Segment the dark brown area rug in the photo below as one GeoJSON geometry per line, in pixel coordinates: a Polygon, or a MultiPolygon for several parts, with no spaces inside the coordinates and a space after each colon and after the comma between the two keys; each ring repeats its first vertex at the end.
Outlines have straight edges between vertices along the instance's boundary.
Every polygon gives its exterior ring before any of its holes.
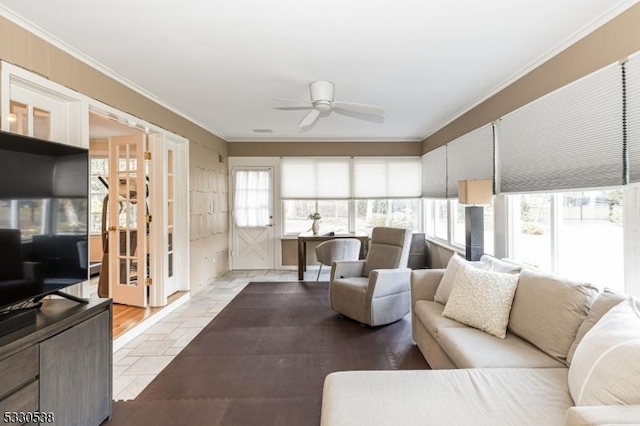
{"type": "Polygon", "coordinates": [[[326,375],[334,371],[355,370],[429,369],[428,365],[419,351],[411,342],[410,315],[392,325],[363,329],[357,322],[339,316],[328,307],[328,283],[304,282],[255,282],[248,285],[169,365],[134,401],[114,402],[112,420],[104,424],[112,426],[129,425],[229,425],[302,426],[319,424],[323,383],[326,375]]]}

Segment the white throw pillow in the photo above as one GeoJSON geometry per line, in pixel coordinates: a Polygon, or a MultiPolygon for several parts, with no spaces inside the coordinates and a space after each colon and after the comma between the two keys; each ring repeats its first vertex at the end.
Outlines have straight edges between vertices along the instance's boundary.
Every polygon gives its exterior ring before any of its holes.
{"type": "Polygon", "coordinates": [[[451,293],[443,312],[443,316],[450,318],[503,339],[506,337],[506,331],[511,307],[518,283],[519,275],[514,274],[480,270],[466,265],[462,265],[456,275],[451,293]]]}
{"type": "Polygon", "coordinates": [[[631,297],[609,310],[585,335],[577,347],[570,366],[568,376],[569,389],[576,406],[607,405],[640,405],[640,313],[631,297]]]}
{"type": "Polygon", "coordinates": [[[450,258],[443,276],[437,288],[434,296],[434,300],[442,304],[446,304],[449,298],[453,285],[457,273],[463,265],[470,266],[483,270],[488,270],[492,267],[492,263],[489,261],[485,261],[471,262],[464,259],[455,252],[451,258],[450,258]]]}

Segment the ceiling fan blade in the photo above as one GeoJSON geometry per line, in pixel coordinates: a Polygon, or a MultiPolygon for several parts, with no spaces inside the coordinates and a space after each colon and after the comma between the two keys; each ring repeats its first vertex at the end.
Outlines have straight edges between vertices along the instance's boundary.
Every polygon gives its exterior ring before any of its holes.
{"type": "Polygon", "coordinates": [[[373,123],[381,124],[385,122],[385,119],[383,115],[378,115],[368,114],[336,108],[332,111],[337,114],[373,123]]]}
{"type": "Polygon", "coordinates": [[[365,114],[378,115],[382,115],[385,113],[385,109],[378,106],[363,104],[347,102],[335,101],[333,103],[333,107],[339,109],[361,113],[365,114]]]}
{"type": "Polygon", "coordinates": [[[312,109],[303,119],[299,124],[300,129],[301,128],[306,127],[311,125],[316,121],[320,114],[320,110],[312,109]]]}
{"type": "Polygon", "coordinates": [[[285,106],[289,107],[308,108],[312,108],[312,106],[311,102],[307,101],[296,100],[279,98],[272,98],[272,100],[278,102],[288,104],[285,106]]]}
{"type": "Polygon", "coordinates": [[[314,107],[312,105],[308,105],[309,106],[284,106],[278,107],[280,106],[272,107],[275,109],[285,111],[289,111],[308,110],[314,107]]]}

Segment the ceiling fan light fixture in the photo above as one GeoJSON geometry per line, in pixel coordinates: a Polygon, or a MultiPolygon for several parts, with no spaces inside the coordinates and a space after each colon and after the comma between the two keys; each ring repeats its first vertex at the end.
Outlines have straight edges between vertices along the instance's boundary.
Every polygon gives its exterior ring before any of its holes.
{"type": "Polygon", "coordinates": [[[319,100],[321,101],[317,101],[313,102],[313,108],[321,112],[328,111],[332,109],[332,102],[323,100],[319,100]]]}
{"type": "Polygon", "coordinates": [[[311,101],[314,102],[326,101],[331,102],[334,100],[334,96],[335,88],[334,83],[327,81],[315,81],[310,84],[310,91],[311,101]]]}

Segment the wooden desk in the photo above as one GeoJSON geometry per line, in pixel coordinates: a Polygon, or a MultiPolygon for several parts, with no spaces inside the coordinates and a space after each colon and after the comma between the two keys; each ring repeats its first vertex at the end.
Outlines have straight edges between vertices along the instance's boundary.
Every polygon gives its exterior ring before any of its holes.
{"type": "Polygon", "coordinates": [[[301,233],[298,237],[298,278],[300,281],[304,280],[304,273],[306,270],[306,246],[307,242],[321,242],[337,238],[355,238],[361,240],[360,259],[365,259],[368,249],[369,237],[365,235],[346,234],[324,235],[320,234],[314,235],[311,233],[301,233]]]}

